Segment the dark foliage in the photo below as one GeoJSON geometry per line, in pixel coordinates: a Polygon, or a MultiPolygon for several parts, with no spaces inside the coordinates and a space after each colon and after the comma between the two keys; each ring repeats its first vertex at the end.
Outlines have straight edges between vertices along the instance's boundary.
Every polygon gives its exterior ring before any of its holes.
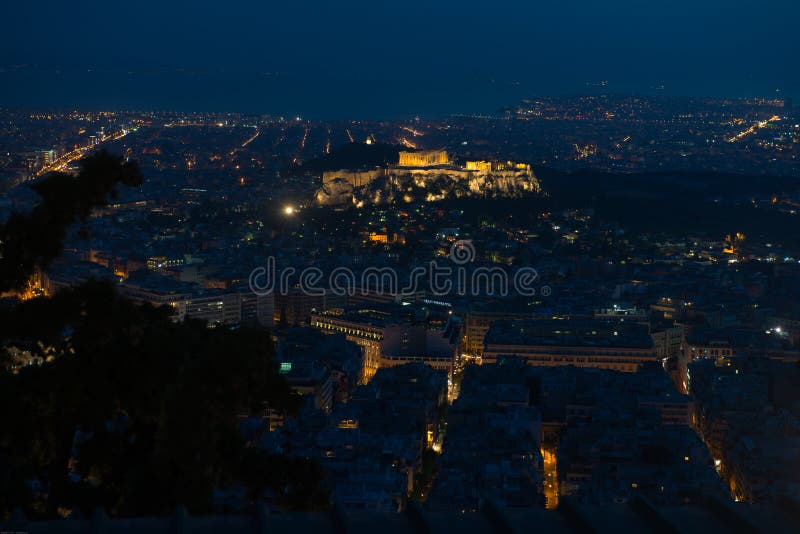
{"type": "Polygon", "coordinates": [[[41,201],[29,214],[15,213],[0,227],[0,291],[19,289],[24,285],[37,265],[44,268],[61,253],[67,229],[76,221],[85,219],[94,208],[105,206],[110,198],[115,198],[117,183],[133,187],[142,184],[142,176],[136,162],[126,162],[120,157],[104,151],[100,151],[82,160],[80,172],[75,175],[57,172],[49,174],[29,186],[41,197],[41,201]]]}
{"type": "MultiPolygon", "coordinates": [[[[76,507],[89,513],[96,505],[104,505],[113,515],[164,514],[180,502],[195,512],[210,512],[212,488],[222,480],[236,480],[244,465],[245,448],[237,426],[237,415],[261,412],[266,404],[275,409],[292,411],[297,401],[281,378],[272,357],[272,343],[267,331],[208,329],[203,322],[173,323],[162,309],[136,305],[118,296],[110,285],[91,283],[58,293],[54,298],[26,301],[1,318],[4,342],[14,344],[18,335],[47,343],[69,339],[51,363],[0,376],[0,402],[7,414],[0,432],[0,471],[4,472],[1,507],[6,514],[15,506],[26,506],[30,512],[53,516],[58,507],[76,507]],[[37,498],[22,482],[38,480],[43,491],[37,498]]],[[[301,468],[309,475],[296,491],[280,488],[293,506],[315,492],[313,467],[301,468]]],[[[287,480],[287,476],[246,481],[253,492],[287,480]]]]}
{"type": "MultiPolygon", "coordinates": [[[[67,510],[89,514],[99,505],[115,516],[166,514],[181,503],[194,513],[211,512],[213,489],[239,483],[254,501],[266,492],[289,509],[324,506],[328,499],[322,490],[320,467],[310,461],[272,456],[247,448],[237,423],[240,415],[262,414],[265,407],[291,413],[300,403],[280,375],[273,359],[273,345],[268,331],[209,328],[202,321],[172,322],[167,309],[135,304],[119,296],[112,285],[91,281],[82,286],[62,291],[50,298],[39,298],[0,308],[0,357],[8,358],[10,348],[24,349],[45,360],[43,364],[22,367],[17,374],[8,371],[8,361],[0,361],[0,404],[4,413],[0,436],[0,518],[20,507],[30,517],[54,517],[67,510]]],[[[102,151],[82,161],[79,175],[50,174],[31,186],[43,200],[30,214],[13,214],[0,230],[3,256],[0,260],[0,285],[6,289],[22,286],[37,266],[44,268],[60,253],[67,229],[115,196],[116,183],[134,186],[143,181],[137,165],[102,151]]]]}

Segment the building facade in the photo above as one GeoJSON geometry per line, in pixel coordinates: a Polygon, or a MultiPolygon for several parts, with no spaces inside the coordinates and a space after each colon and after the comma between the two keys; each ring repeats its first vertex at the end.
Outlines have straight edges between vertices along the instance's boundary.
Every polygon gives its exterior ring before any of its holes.
{"type": "Polygon", "coordinates": [[[522,359],[530,366],[553,366],[572,365],[578,367],[598,368],[629,372],[636,372],[642,364],[655,361],[655,350],[645,327],[612,322],[571,320],[502,321],[494,323],[486,335],[482,360],[484,364],[502,363],[506,360],[522,359]]]}

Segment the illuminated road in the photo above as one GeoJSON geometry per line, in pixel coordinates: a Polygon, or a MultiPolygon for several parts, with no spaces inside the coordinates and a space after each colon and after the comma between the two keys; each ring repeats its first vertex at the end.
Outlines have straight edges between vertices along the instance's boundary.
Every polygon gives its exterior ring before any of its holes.
{"type": "Polygon", "coordinates": [[[547,509],[556,509],[558,505],[559,493],[557,467],[555,450],[542,448],[541,451],[543,458],[544,478],[543,482],[544,486],[544,492],[547,509]]]}
{"type": "Polygon", "coordinates": [[[304,131],[304,134],[302,138],[300,143],[299,150],[302,151],[305,147],[310,131],[310,127],[306,127],[304,131]]]}
{"type": "Polygon", "coordinates": [[[301,139],[297,150],[294,157],[293,156],[292,162],[296,164],[299,163],[302,152],[304,150],[310,131],[310,127],[305,127],[303,135],[301,139]]]}
{"type": "Polygon", "coordinates": [[[331,148],[331,141],[330,137],[331,131],[328,127],[326,137],[325,153],[329,155],[331,148]]]}
{"type": "Polygon", "coordinates": [[[779,121],[780,117],[776,115],[766,120],[760,121],[751,126],[745,130],[727,140],[730,144],[738,141],[756,132],[756,131],[765,127],[771,122],[779,121]]]}
{"type": "Polygon", "coordinates": [[[49,165],[42,168],[36,175],[37,177],[50,172],[63,171],[70,163],[83,157],[91,151],[96,149],[102,144],[106,142],[119,140],[138,128],[128,130],[123,128],[119,131],[100,138],[98,142],[94,145],[90,144],[82,147],[77,148],[60,156],[49,165]]]}
{"type": "Polygon", "coordinates": [[[407,126],[401,126],[401,129],[409,133],[413,136],[416,137],[425,135],[424,134],[424,132],[417,130],[407,126]]]}
{"type": "Polygon", "coordinates": [[[254,134],[240,145],[243,149],[245,147],[256,139],[260,134],[260,130],[256,127],[256,130],[254,134]]]}

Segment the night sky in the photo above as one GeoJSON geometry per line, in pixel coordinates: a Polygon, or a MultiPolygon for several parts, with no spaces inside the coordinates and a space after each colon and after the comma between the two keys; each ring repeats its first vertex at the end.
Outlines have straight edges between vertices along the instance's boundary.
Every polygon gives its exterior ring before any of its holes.
{"type": "Polygon", "coordinates": [[[112,2],[4,1],[0,25],[0,106],[106,107],[248,111],[328,117],[377,117],[416,113],[429,114],[491,112],[522,97],[547,94],[599,92],[726,96],[800,96],[800,72],[798,66],[800,3],[793,0],[554,1],[550,2],[469,1],[407,2],[324,1],[261,2],[227,1],[158,2],[144,1],[112,2]],[[608,80],[602,90],[591,84],[608,80]]]}

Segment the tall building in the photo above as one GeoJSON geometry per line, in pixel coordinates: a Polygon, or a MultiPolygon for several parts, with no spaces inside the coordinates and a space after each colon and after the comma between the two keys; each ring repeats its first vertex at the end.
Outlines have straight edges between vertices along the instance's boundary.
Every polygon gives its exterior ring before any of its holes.
{"type": "Polygon", "coordinates": [[[280,373],[295,393],[303,397],[306,401],[307,407],[329,414],[333,408],[334,394],[334,389],[331,370],[320,362],[303,360],[295,361],[281,361],[280,366],[280,373]]]}
{"type": "Polygon", "coordinates": [[[465,314],[463,338],[464,344],[464,351],[467,355],[475,357],[482,357],[484,349],[484,339],[492,324],[497,321],[504,320],[523,320],[552,317],[548,314],[536,313],[527,308],[515,306],[509,303],[498,305],[483,306],[481,302],[470,308],[465,314]]]}
{"type": "Polygon", "coordinates": [[[329,333],[340,332],[363,349],[364,363],[361,379],[363,383],[369,382],[379,368],[392,367],[409,363],[424,363],[436,369],[451,372],[458,352],[460,334],[456,321],[448,322],[443,329],[429,330],[422,324],[413,324],[404,307],[384,306],[377,306],[352,308],[347,310],[333,309],[312,314],[311,326],[329,333]]]}
{"type": "Polygon", "coordinates": [[[369,313],[366,309],[351,313],[346,313],[342,310],[335,309],[311,314],[311,326],[329,333],[342,332],[348,340],[353,342],[362,348],[364,359],[359,382],[365,383],[370,381],[372,377],[380,366],[381,352],[381,342],[386,337],[387,327],[394,326],[387,321],[388,317],[382,316],[378,313],[369,313]]]}
{"type": "Polygon", "coordinates": [[[53,164],[56,158],[54,149],[49,149],[47,150],[43,150],[42,153],[43,162],[46,167],[53,164]]]}
{"type": "Polygon", "coordinates": [[[274,300],[274,310],[273,323],[279,327],[291,327],[309,324],[310,317],[315,310],[325,308],[325,295],[310,295],[299,289],[292,289],[284,293],[275,293],[274,300]]]}

